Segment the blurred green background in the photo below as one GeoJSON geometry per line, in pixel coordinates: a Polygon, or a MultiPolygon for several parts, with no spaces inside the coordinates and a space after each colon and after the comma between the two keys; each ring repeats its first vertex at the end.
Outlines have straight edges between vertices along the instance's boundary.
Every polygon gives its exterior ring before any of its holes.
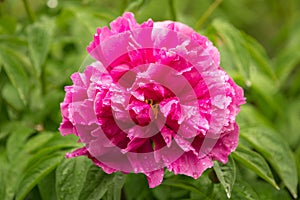
{"type": "Polygon", "coordinates": [[[127,199],[224,199],[230,192],[233,199],[291,199],[299,197],[300,153],[300,0],[184,0],[103,0],[99,1],[93,0],[0,0],[0,199],[110,199],[113,195],[127,199]],[[71,84],[70,75],[78,70],[87,56],[86,47],[92,39],[97,27],[108,26],[111,21],[126,11],[132,11],[139,23],[151,18],[155,21],[168,20],[176,20],[184,23],[210,38],[220,51],[222,67],[244,88],[248,104],[243,106],[237,120],[241,126],[241,135],[238,149],[231,157],[228,167],[218,165],[211,170],[207,170],[198,180],[183,176],[176,176],[166,171],[164,183],[155,189],[149,189],[144,176],[131,174],[125,177],[120,174],[107,175],[85,158],[63,159],[64,154],[80,145],[75,137],[61,137],[57,131],[61,118],[59,104],[64,98],[64,86],[71,84]],[[213,177],[221,178],[223,173],[224,182],[215,183],[213,177]]]}

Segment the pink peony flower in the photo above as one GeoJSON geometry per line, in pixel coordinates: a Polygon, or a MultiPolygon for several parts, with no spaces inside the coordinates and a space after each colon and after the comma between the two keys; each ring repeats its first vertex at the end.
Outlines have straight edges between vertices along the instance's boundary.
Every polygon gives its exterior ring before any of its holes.
{"type": "Polygon", "coordinates": [[[65,157],[87,156],[107,173],[118,171],[126,173],[144,173],[147,177],[150,187],[155,187],[162,182],[165,168],[177,174],[184,174],[197,179],[208,168],[213,167],[213,160],[218,160],[226,164],[229,155],[237,146],[239,129],[235,121],[240,105],[245,103],[242,90],[220,67],[220,59],[218,51],[207,38],[197,33],[187,26],[178,22],[168,21],[154,22],[150,19],[142,24],[137,23],[132,13],[124,13],[122,17],[118,18],[110,24],[110,30],[108,27],[98,28],[93,41],[86,49],[94,60],[82,73],[78,72],[71,76],[74,85],[65,87],[66,95],[61,107],[63,119],[59,129],[62,135],[75,134],[85,146],[70,153],[65,157]]]}

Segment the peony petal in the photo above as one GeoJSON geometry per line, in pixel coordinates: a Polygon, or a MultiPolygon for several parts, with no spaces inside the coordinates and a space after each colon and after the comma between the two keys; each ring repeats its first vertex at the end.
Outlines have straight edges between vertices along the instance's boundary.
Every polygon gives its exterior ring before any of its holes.
{"type": "Polygon", "coordinates": [[[158,169],[160,170],[156,170],[148,173],[145,173],[147,178],[148,182],[150,188],[153,188],[161,184],[161,183],[163,179],[164,174],[164,170],[162,169],[158,169]]]}
{"type": "Polygon", "coordinates": [[[195,179],[201,176],[201,175],[207,168],[211,168],[213,165],[213,163],[210,158],[206,156],[201,158],[198,158],[194,153],[190,152],[186,152],[178,159],[168,166],[167,165],[168,170],[172,171],[175,174],[182,174],[193,177],[195,179]]]}
{"type": "Polygon", "coordinates": [[[230,131],[222,133],[220,138],[216,141],[213,141],[212,139],[211,143],[215,144],[209,154],[213,159],[218,160],[223,163],[227,163],[229,154],[235,150],[238,144],[238,133],[239,129],[236,123],[233,124],[234,128],[232,131],[230,131]]]}

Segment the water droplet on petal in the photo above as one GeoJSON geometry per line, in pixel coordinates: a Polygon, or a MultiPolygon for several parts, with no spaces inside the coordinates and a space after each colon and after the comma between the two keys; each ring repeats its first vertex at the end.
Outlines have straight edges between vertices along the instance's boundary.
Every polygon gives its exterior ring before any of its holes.
{"type": "Polygon", "coordinates": [[[164,138],[167,145],[168,143],[169,145],[170,140],[169,137],[165,137],[167,138],[164,138]]]}
{"type": "Polygon", "coordinates": [[[127,152],[127,150],[125,149],[121,149],[121,153],[126,154],[127,152]]]}
{"type": "Polygon", "coordinates": [[[197,172],[193,172],[193,178],[196,178],[194,179],[198,178],[198,173],[197,172]]]}

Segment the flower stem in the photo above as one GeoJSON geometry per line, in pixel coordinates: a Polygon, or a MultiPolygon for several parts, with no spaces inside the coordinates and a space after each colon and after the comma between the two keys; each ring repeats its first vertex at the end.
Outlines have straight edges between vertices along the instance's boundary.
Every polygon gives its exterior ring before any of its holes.
{"type": "Polygon", "coordinates": [[[177,18],[175,7],[174,4],[174,0],[170,0],[168,1],[171,17],[174,22],[175,20],[176,22],[177,18]]]}
{"type": "Polygon", "coordinates": [[[28,0],[23,0],[23,3],[28,17],[30,22],[33,23],[35,21],[35,17],[33,12],[28,2],[28,0]]]}
{"type": "Polygon", "coordinates": [[[223,1],[221,0],[215,0],[214,3],[213,2],[201,17],[200,17],[196,23],[195,28],[195,30],[199,30],[202,25],[213,12],[220,4],[223,1]]]}

